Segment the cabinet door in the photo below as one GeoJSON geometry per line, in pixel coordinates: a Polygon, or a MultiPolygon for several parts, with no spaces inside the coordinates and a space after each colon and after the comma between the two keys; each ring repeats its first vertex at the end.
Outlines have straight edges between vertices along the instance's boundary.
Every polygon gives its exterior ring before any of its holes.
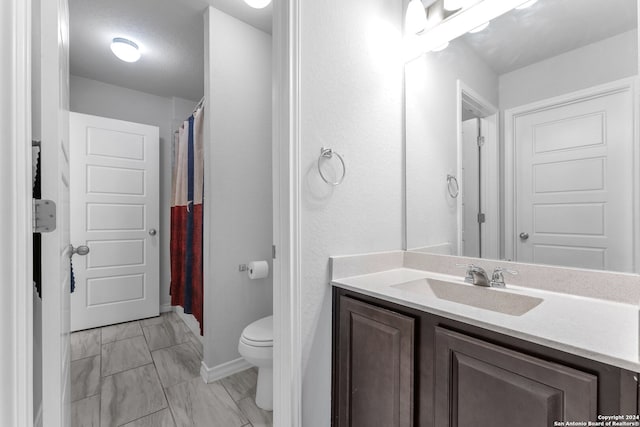
{"type": "Polygon", "coordinates": [[[555,421],[580,421],[595,420],[597,411],[597,377],[562,365],[545,361],[457,333],[437,327],[436,336],[435,424],[439,426],[464,427],[481,427],[510,426],[529,427],[552,426],[555,421]]]}
{"type": "Polygon", "coordinates": [[[413,425],[414,328],[415,319],[342,296],[340,298],[338,353],[338,426],[343,427],[349,426],[358,427],[382,426],[389,427],[409,427],[413,425]]]}

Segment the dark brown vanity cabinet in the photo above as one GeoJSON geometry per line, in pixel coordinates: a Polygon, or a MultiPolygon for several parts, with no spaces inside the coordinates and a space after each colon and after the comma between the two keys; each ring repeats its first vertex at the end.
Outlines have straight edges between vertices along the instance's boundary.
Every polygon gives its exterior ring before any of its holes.
{"type": "Polygon", "coordinates": [[[539,427],[553,426],[555,421],[595,421],[598,415],[629,415],[638,413],[638,385],[635,373],[469,325],[342,289],[334,288],[332,426],[337,427],[418,427],[498,427],[502,426],[539,427]]]}
{"type": "Polygon", "coordinates": [[[554,421],[571,420],[578,421],[597,420],[597,377],[556,363],[552,363],[444,329],[436,326],[435,355],[435,426],[510,426],[529,427],[552,426],[554,421]]]}
{"type": "Polygon", "coordinates": [[[347,298],[343,298],[340,308],[340,318],[341,330],[339,338],[341,351],[338,357],[338,386],[341,402],[338,415],[340,426],[384,426],[395,427],[412,426],[413,418],[414,337],[414,319],[388,310],[347,298]]]}

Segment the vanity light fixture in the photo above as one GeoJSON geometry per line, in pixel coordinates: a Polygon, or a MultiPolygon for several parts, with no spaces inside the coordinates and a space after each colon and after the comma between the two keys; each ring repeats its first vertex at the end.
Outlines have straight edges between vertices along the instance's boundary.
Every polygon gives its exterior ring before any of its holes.
{"type": "Polygon", "coordinates": [[[490,22],[491,21],[488,21],[483,24],[482,24],[475,28],[468,32],[472,34],[480,32],[484,30],[489,26],[490,22]]]}
{"type": "Polygon", "coordinates": [[[425,8],[421,0],[411,0],[407,7],[405,19],[405,29],[408,34],[418,34],[422,32],[426,28],[427,22],[427,17],[425,8]]]}
{"type": "Polygon", "coordinates": [[[521,5],[516,7],[516,9],[520,10],[528,8],[535,4],[538,0],[529,0],[521,5]]]}
{"type": "Polygon", "coordinates": [[[271,2],[271,0],[244,0],[246,4],[253,8],[258,9],[262,9],[268,6],[271,2]]]}
{"type": "Polygon", "coordinates": [[[450,11],[455,11],[461,9],[463,9],[469,6],[473,3],[477,1],[478,0],[444,0],[443,2],[443,6],[445,10],[450,11]]]}
{"type": "MultiPolygon", "coordinates": [[[[412,51],[428,52],[434,51],[449,42],[472,30],[477,29],[488,22],[517,7],[523,5],[524,0],[484,0],[480,1],[474,0],[468,1],[462,11],[456,13],[429,29],[421,33],[412,47],[412,51]]],[[[406,57],[411,59],[411,55],[407,54],[406,57]]]]}
{"type": "Polygon", "coordinates": [[[439,52],[444,50],[449,46],[449,42],[447,42],[443,44],[432,49],[432,52],[439,52]]]}
{"type": "Polygon", "coordinates": [[[134,42],[130,40],[125,38],[117,37],[112,40],[110,47],[115,56],[119,58],[120,60],[131,63],[138,61],[141,57],[138,45],[134,42]]]}

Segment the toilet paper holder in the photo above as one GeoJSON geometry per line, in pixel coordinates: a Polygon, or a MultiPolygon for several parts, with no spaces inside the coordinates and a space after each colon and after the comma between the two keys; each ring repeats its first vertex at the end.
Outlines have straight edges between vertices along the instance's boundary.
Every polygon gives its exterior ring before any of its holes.
{"type": "Polygon", "coordinates": [[[261,279],[267,277],[269,273],[269,265],[267,261],[253,261],[246,264],[239,264],[238,269],[239,272],[246,272],[250,279],[261,279]]]}

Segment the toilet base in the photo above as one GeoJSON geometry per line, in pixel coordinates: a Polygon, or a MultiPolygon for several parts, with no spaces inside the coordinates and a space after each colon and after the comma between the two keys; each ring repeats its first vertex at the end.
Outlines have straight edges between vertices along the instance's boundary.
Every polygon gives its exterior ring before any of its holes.
{"type": "Polygon", "coordinates": [[[258,376],[256,394],[255,402],[258,407],[264,410],[271,411],[273,410],[273,367],[260,367],[258,370],[258,376]]]}

